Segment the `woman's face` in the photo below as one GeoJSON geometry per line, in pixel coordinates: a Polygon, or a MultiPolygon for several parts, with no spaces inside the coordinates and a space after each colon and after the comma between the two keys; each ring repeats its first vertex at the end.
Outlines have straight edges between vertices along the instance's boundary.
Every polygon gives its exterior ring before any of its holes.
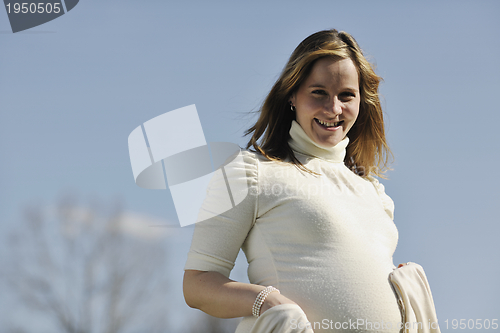
{"type": "Polygon", "coordinates": [[[328,148],[335,146],[346,136],[356,120],[359,112],[360,98],[358,74],[355,66],[351,59],[334,60],[330,58],[320,58],[314,65],[309,76],[300,86],[296,93],[291,97],[290,102],[296,107],[296,120],[308,136],[318,145],[328,148]]]}

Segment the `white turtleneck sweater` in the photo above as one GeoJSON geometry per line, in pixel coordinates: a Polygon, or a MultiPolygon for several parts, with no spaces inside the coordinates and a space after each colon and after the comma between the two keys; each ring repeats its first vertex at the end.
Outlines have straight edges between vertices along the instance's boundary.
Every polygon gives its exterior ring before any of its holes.
{"type": "MultiPolygon", "coordinates": [[[[311,140],[295,120],[291,126],[289,144],[298,159],[309,169],[319,174],[319,177],[302,171],[290,163],[270,161],[258,154],[245,151],[241,168],[245,168],[247,177],[239,181],[248,183],[249,193],[245,200],[229,211],[205,221],[196,224],[191,247],[185,268],[204,271],[216,271],[228,277],[240,248],[244,251],[249,264],[248,271],[249,281],[254,284],[276,286],[283,295],[296,302],[305,313],[315,332],[399,332],[397,326],[402,319],[396,297],[388,278],[394,267],[392,259],[397,243],[398,233],[393,221],[393,201],[385,194],[383,185],[373,178],[364,179],[355,174],[344,165],[345,149],[349,141],[345,138],[333,148],[323,148],[311,140]]],[[[255,318],[245,317],[236,332],[241,333],[249,332],[255,318]]],[[[208,194],[214,201],[220,195],[218,189],[211,188],[208,194]]]]}

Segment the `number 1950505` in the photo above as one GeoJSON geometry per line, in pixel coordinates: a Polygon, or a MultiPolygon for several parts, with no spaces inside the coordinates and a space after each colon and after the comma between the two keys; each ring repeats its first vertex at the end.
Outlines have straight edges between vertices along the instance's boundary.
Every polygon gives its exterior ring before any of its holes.
{"type": "Polygon", "coordinates": [[[444,322],[446,323],[446,328],[459,329],[498,329],[498,319],[467,319],[452,319],[450,322],[447,318],[444,322]]]}
{"type": "Polygon", "coordinates": [[[60,3],[53,3],[47,2],[49,3],[15,3],[11,6],[10,2],[6,5],[8,14],[12,12],[17,14],[18,13],[22,13],[24,14],[29,13],[33,14],[38,13],[40,14],[45,13],[60,13],[61,11],[60,3]]]}

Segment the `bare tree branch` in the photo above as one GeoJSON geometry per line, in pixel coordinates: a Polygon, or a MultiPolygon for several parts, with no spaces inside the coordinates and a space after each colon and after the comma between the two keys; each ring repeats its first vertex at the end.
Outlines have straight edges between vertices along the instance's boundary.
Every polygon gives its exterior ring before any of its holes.
{"type": "MultiPolygon", "coordinates": [[[[9,245],[12,250],[6,272],[6,281],[25,308],[35,310],[51,320],[60,332],[73,333],[90,333],[94,332],[113,333],[165,331],[167,327],[167,302],[165,301],[167,286],[164,270],[166,262],[165,248],[161,242],[142,239],[133,235],[125,235],[122,224],[124,218],[121,208],[117,206],[113,207],[111,214],[104,214],[97,207],[89,208],[78,206],[72,198],[66,197],[54,210],[46,212],[34,207],[26,209],[22,227],[16,232],[9,236],[9,245]]],[[[14,325],[10,332],[23,332],[22,325],[14,325]]]]}

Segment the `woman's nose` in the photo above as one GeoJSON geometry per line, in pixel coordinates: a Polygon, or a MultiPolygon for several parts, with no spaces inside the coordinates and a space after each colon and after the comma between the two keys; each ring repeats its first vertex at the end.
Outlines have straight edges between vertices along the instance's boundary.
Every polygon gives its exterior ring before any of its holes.
{"type": "Polygon", "coordinates": [[[342,103],[335,95],[330,102],[328,106],[328,111],[332,113],[336,116],[342,114],[342,103]]]}

